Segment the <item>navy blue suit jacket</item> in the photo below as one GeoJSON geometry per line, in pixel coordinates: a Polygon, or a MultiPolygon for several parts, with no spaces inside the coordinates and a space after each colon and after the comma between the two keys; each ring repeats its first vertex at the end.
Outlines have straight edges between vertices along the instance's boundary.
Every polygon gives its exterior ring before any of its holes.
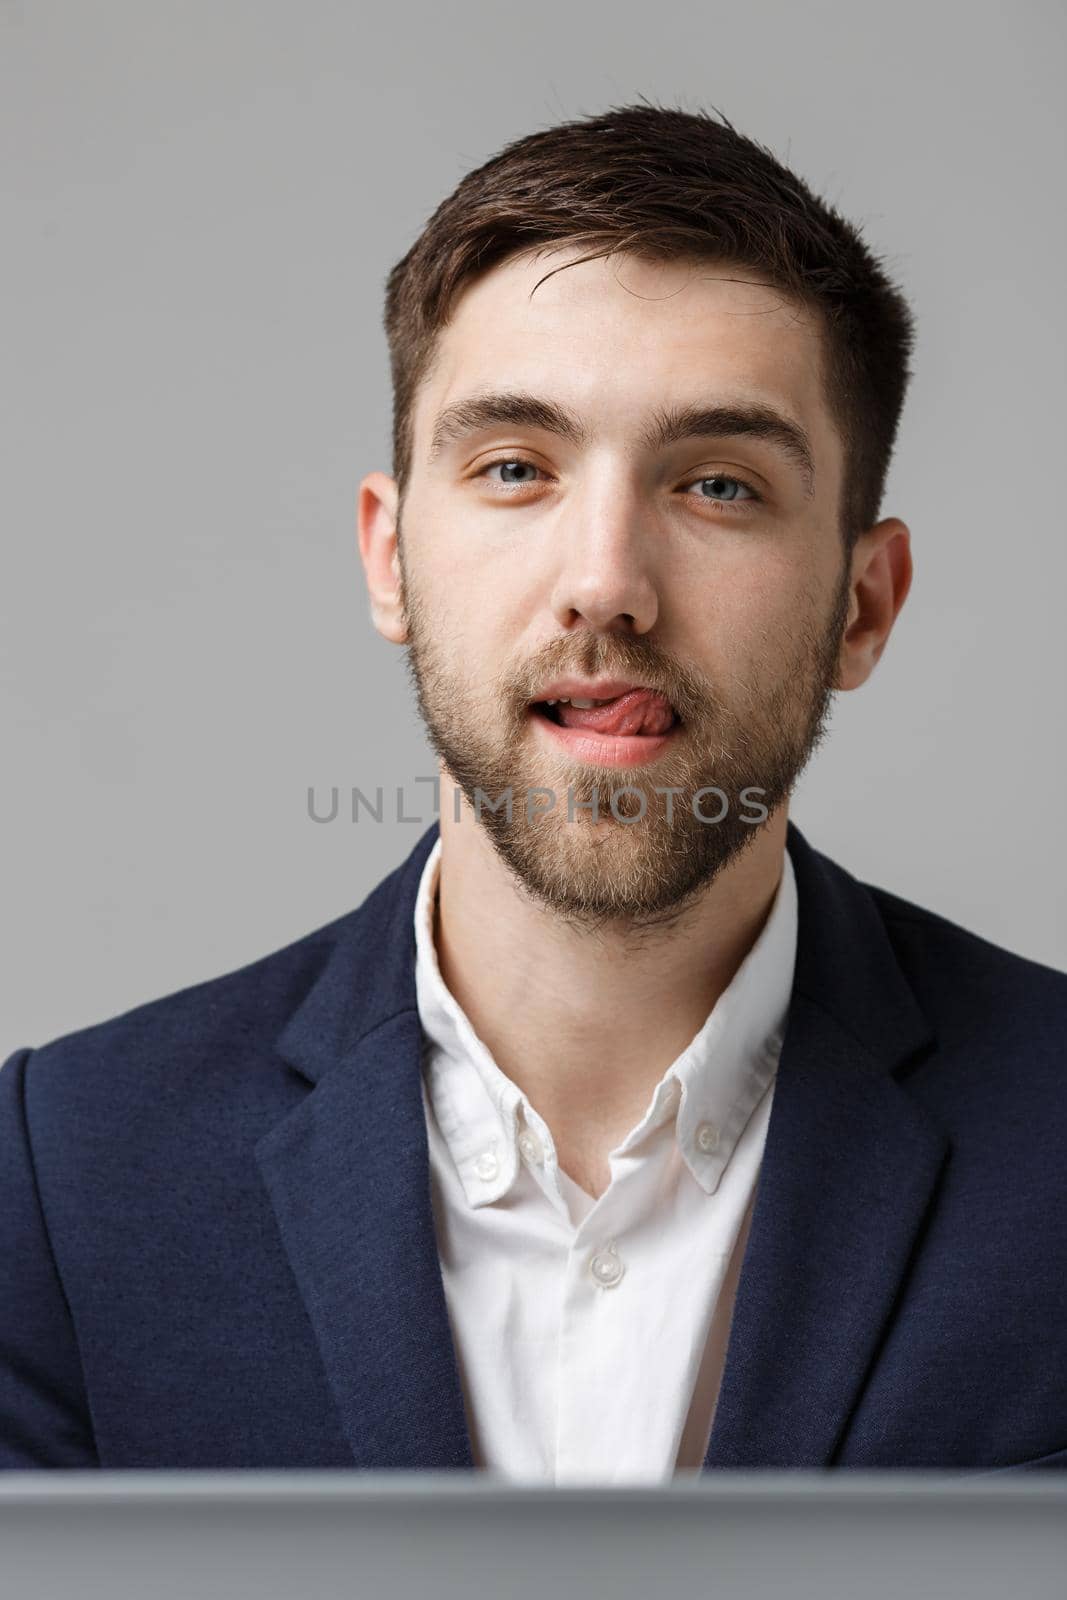
{"type": "MultiPolygon", "coordinates": [[[[471,1445],[438,1262],[419,1081],[421,1036],[414,985],[413,899],[437,824],[358,909],[253,964],[9,1058],[0,1075],[0,1464],[6,1467],[470,1469],[471,1445]]],[[[809,1467],[994,1469],[1067,1464],[1067,976],[1004,951],[930,912],[857,881],[789,828],[800,905],[797,974],[706,1468],[809,1467]]]]}

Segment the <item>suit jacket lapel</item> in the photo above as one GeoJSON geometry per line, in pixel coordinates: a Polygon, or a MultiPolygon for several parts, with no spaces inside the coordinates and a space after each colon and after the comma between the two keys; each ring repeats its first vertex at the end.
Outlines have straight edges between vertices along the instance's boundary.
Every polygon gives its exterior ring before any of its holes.
{"type": "Polygon", "coordinates": [[[868,890],[809,846],[791,823],[788,842],[797,879],[799,914],[797,965],[752,1224],[740,1278],[719,1400],[705,1463],[708,1468],[829,1466],[882,1334],[927,1212],[948,1147],[947,1137],[909,1097],[900,1080],[902,1069],[929,1048],[933,1035],[896,961],[882,918],[868,890]]]}
{"type": "Polygon", "coordinates": [[[280,1054],[315,1087],[256,1145],[256,1156],[357,1466],[364,1468],[470,1468],[473,1461],[437,1250],[421,1084],[421,1031],[415,999],[413,914],[419,876],[437,834],[436,824],[424,834],[408,859],[346,920],[318,979],[292,1017],[279,1042],[280,1054]]]}

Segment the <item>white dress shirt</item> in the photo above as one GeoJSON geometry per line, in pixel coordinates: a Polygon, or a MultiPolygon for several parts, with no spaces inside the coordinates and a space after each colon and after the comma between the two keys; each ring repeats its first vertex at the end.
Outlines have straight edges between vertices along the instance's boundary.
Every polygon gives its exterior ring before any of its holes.
{"type": "Polygon", "coordinates": [[[476,1465],[509,1480],[559,1484],[653,1483],[701,1467],[710,1436],[792,987],[797,927],[796,887],[788,851],[776,897],[760,934],[698,1034],[664,1073],[640,1121],[610,1155],[610,1185],[595,1201],[559,1168],[550,1129],[522,1092],[498,1067],[442,979],[433,938],[441,843],[437,840],[423,870],[415,910],[417,1004],[424,1033],[423,1080],[437,1244],[476,1465]]]}

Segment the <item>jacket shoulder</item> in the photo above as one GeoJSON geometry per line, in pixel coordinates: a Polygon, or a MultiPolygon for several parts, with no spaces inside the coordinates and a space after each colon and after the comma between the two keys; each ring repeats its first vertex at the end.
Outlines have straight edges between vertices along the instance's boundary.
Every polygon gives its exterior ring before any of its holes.
{"type": "MultiPolygon", "coordinates": [[[[289,1071],[275,1047],[285,1027],[318,982],[339,944],[347,944],[355,954],[365,947],[370,955],[403,901],[412,872],[417,872],[433,840],[429,830],[409,857],[377,883],[354,908],[242,966],[173,991],[29,1049],[16,1050],[9,1059],[25,1059],[28,1085],[42,1111],[62,1105],[77,1110],[102,1094],[145,1106],[157,1090],[175,1106],[186,1091],[207,1092],[218,1107],[227,1097],[241,1101],[240,1081],[246,1082],[250,1099],[256,1099],[265,1085],[265,1074],[283,1078],[289,1071]]],[[[358,955],[354,977],[359,979],[358,955]]]]}
{"type": "Polygon", "coordinates": [[[95,1023],[61,1035],[27,1051],[17,1052],[32,1062],[33,1079],[39,1090],[48,1082],[57,1088],[73,1074],[84,1087],[105,1072],[112,1088],[126,1071],[143,1084],[159,1070],[181,1061],[228,1063],[231,1071],[243,1059],[260,1056],[315,981],[334,944],[360,914],[360,906],[239,967],[183,987],[95,1023]]]}
{"type": "Polygon", "coordinates": [[[1019,954],[928,908],[908,900],[878,885],[867,883],[863,886],[876,902],[883,920],[894,934],[906,942],[924,943],[946,956],[952,953],[963,963],[985,971],[1002,971],[1005,977],[1024,983],[1047,984],[1053,992],[1059,987],[1067,996],[1067,972],[1019,954]]]}
{"type": "Polygon", "coordinates": [[[1062,1068],[1067,1027],[1067,973],[1003,947],[940,914],[873,884],[863,885],[877,906],[898,961],[922,1006],[943,1037],[955,1034],[978,1035],[1029,1055],[1053,1058],[1062,1068]]]}

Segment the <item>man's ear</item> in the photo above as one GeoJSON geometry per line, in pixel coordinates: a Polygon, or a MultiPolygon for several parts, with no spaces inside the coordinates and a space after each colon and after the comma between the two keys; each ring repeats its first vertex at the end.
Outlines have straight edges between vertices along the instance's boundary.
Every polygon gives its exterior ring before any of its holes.
{"type": "Polygon", "coordinates": [[[867,680],[879,658],[910,588],[912,577],[909,528],[898,519],[889,517],[858,536],[851,558],[851,584],[847,617],[839,655],[837,689],[853,690],[867,680]]]}
{"type": "Polygon", "coordinates": [[[359,546],[370,598],[371,619],[377,631],[390,642],[404,644],[408,637],[408,628],[403,599],[396,530],[397,522],[398,490],[395,480],[380,471],[374,471],[363,478],[359,488],[357,518],[359,546]]]}

